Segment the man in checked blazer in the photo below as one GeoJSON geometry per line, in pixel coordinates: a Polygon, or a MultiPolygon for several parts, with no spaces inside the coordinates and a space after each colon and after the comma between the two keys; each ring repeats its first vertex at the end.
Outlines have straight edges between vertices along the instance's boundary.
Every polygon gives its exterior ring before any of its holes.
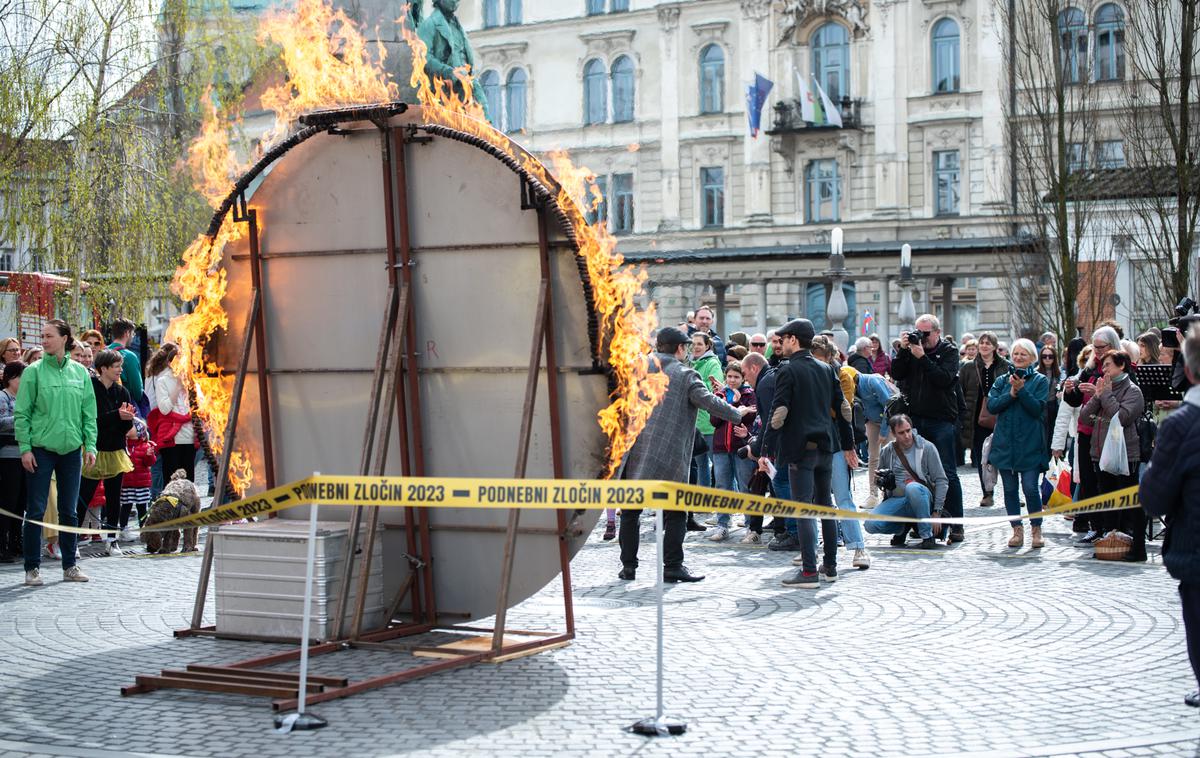
{"type": "MultiPolygon", "coordinates": [[[[692,453],[697,412],[701,408],[715,417],[736,423],[741,421],[742,412],[712,393],[697,372],[684,363],[691,341],[681,329],[666,327],[658,332],[654,357],[658,363],[649,367],[652,373],[663,372],[670,378],[668,389],[627,455],[621,478],[629,480],[662,480],[687,483],[692,453]]],[[[664,533],[664,582],[699,582],[705,577],[691,574],[683,565],[683,541],[686,530],[686,512],[666,510],[663,515],[664,533]]],[[[619,539],[623,567],[619,574],[620,579],[633,581],[638,564],[639,520],[642,511],[622,508],[619,539]]]]}

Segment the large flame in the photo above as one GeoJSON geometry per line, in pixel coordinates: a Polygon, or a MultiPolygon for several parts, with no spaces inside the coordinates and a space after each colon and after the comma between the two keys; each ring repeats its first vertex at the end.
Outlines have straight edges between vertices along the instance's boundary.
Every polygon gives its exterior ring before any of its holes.
{"type": "MultiPolygon", "coordinates": [[[[480,137],[517,159],[526,170],[546,186],[560,186],[558,204],[569,217],[592,283],[594,304],[600,314],[598,339],[608,347],[608,360],[616,382],[611,404],[599,414],[599,424],[611,442],[603,476],[612,476],[666,390],[667,377],[651,371],[650,337],[657,324],[655,308],[639,309],[635,301],[642,292],[646,274],[626,265],[604,223],[588,224],[582,208],[594,208],[600,197],[591,171],[574,165],[565,153],[552,153],[553,173],[484,120],[483,108],[474,100],[471,71],[454,71],[462,96],[451,83],[425,74],[426,46],[411,29],[401,25],[414,59],[412,80],[427,123],[438,123],[480,137]]],[[[347,17],[321,0],[297,0],[294,8],[272,11],[260,21],[259,40],[280,45],[286,79],[264,91],[261,103],[275,113],[275,125],[261,143],[259,153],[286,136],[297,116],[312,109],[394,101],[399,91],[383,70],[384,50],[379,46],[373,55],[361,33],[347,17]]],[[[215,237],[201,236],[188,248],[172,283],[173,293],[195,305],[192,312],[172,320],[166,336],[182,348],[176,367],[189,376],[197,390],[198,413],[210,425],[213,448],[222,450],[231,397],[231,379],[204,358],[204,345],[213,334],[229,324],[221,303],[228,285],[219,264],[226,246],[243,238],[242,228],[227,215],[215,237]]],[[[228,137],[235,114],[221,114],[206,97],[203,129],[189,149],[189,163],[197,187],[214,207],[228,194],[232,177],[242,174],[249,164],[238,165],[228,137]]],[[[229,481],[241,493],[253,479],[249,460],[241,450],[233,453],[229,481]]]]}

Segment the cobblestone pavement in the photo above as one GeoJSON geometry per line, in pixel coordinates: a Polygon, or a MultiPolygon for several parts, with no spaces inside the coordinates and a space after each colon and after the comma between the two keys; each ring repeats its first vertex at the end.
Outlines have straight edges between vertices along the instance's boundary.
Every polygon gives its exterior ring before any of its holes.
{"type": "MultiPolygon", "coordinates": [[[[1175,585],[1161,566],[1155,543],[1149,565],[1102,564],[1070,544],[1069,525],[1060,518],[1046,524],[1048,545],[1041,551],[1007,549],[1005,526],[970,529],[966,543],[934,552],[889,548],[886,538],[871,538],[874,562],[869,571],[853,571],[843,551],[841,580],[815,591],[781,587],[794,553],[773,553],[756,546],[704,543],[689,535],[688,565],[709,579],[667,588],[667,711],[688,720],[686,736],[651,740],[624,731],[631,722],[654,713],[654,625],[651,534],[647,518],[642,551],[644,576],[632,583],[617,581],[617,546],[594,535],[573,564],[578,639],[564,649],[498,665],[485,664],[316,706],[330,726],[314,733],[274,734],[267,701],[231,695],[163,691],[122,699],[118,690],[135,676],[194,661],[225,662],[284,649],[277,645],[205,639],[173,640],[170,632],[187,624],[200,560],[196,557],[91,558],[82,564],[94,580],[88,585],[59,584],[56,566],[47,566],[45,588],[23,588],[20,566],[0,566],[0,755],[369,756],[410,753],[425,755],[906,755],[1200,755],[1200,713],[1183,705],[1182,695],[1195,687],[1186,658],[1175,585]]],[[[397,668],[404,654],[356,651],[313,658],[312,672],[359,677],[397,668]]],[[[509,623],[527,628],[552,628],[562,605],[554,584],[512,611],[509,623]]],[[[963,468],[967,504],[979,502],[978,482],[963,468]]],[[[969,516],[999,511],[968,508],[969,516]]]]}

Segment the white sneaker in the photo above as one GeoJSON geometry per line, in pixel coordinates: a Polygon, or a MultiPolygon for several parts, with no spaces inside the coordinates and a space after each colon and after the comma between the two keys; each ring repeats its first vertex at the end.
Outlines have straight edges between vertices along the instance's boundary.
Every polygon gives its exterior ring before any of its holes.
{"type": "Polygon", "coordinates": [[[63,582],[89,582],[89,577],[82,572],[77,566],[71,566],[71,567],[63,571],[63,582]]]}
{"type": "Polygon", "coordinates": [[[872,509],[878,506],[880,502],[880,496],[878,490],[875,490],[868,498],[864,507],[872,509]]]}
{"type": "Polygon", "coordinates": [[[121,541],[128,542],[126,543],[136,541],[132,532],[129,528],[126,528],[121,531],[119,539],[121,541]]]}
{"type": "Polygon", "coordinates": [[[761,535],[753,531],[748,531],[744,537],[739,541],[743,544],[761,544],[762,540],[761,535]]]}
{"type": "Polygon", "coordinates": [[[59,543],[55,542],[49,546],[46,551],[51,558],[55,560],[61,560],[62,555],[59,543]]]}
{"type": "Polygon", "coordinates": [[[870,566],[870,554],[866,548],[854,550],[852,566],[860,570],[867,570],[870,566]]]}
{"type": "Polygon", "coordinates": [[[705,535],[705,538],[711,541],[718,542],[726,540],[729,535],[729,528],[718,526],[705,535]]]}
{"type": "Polygon", "coordinates": [[[715,515],[702,522],[708,526],[718,526],[719,523],[717,518],[715,515]]]}
{"type": "Polygon", "coordinates": [[[113,556],[118,557],[123,555],[123,552],[119,546],[118,542],[115,540],[105,542],[105,546],[103,554],[107,556],[113,556]]]}
{"type": "Polygon", "coordinates": [[[36,568],[25,572],[25,579],[24,584],[27,586],[43,586],[43,581],[40,575],[40,569],[36,568]]]}
{"type": "Polygon", "coordinates": [[[799,566],[803,566],[803,555],[798,552],[792,559],[792,565],[799,566]]]}

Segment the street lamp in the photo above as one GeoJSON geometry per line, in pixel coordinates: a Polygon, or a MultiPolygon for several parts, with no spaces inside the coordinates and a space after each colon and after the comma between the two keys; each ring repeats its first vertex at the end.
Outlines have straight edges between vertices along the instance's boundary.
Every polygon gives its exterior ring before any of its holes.
{"type": "Polygon", "coordinates": [[[844,354],[848,349],[849,336],[844,327],[844,322],[849,314],[847,303],[843,291],[843,282],[851,273],[846,269],[843,251],[843,231],[840,227],[832,229],[831,240],[830,269],[825,273],[832,283],[827,306],[827,316],[831,324],[834,342],[844,354]]]}
{"type": "Polygon", "coordinates": [[[906,243],[901,247],[900,278],[898,283],[902,290],[902,295],[897,314],[902,328],[908,328],[913,326],[916,318],[916,313],[912,291],[915,285],[912,273],[912,259],[911,246],[906,243]]]}

